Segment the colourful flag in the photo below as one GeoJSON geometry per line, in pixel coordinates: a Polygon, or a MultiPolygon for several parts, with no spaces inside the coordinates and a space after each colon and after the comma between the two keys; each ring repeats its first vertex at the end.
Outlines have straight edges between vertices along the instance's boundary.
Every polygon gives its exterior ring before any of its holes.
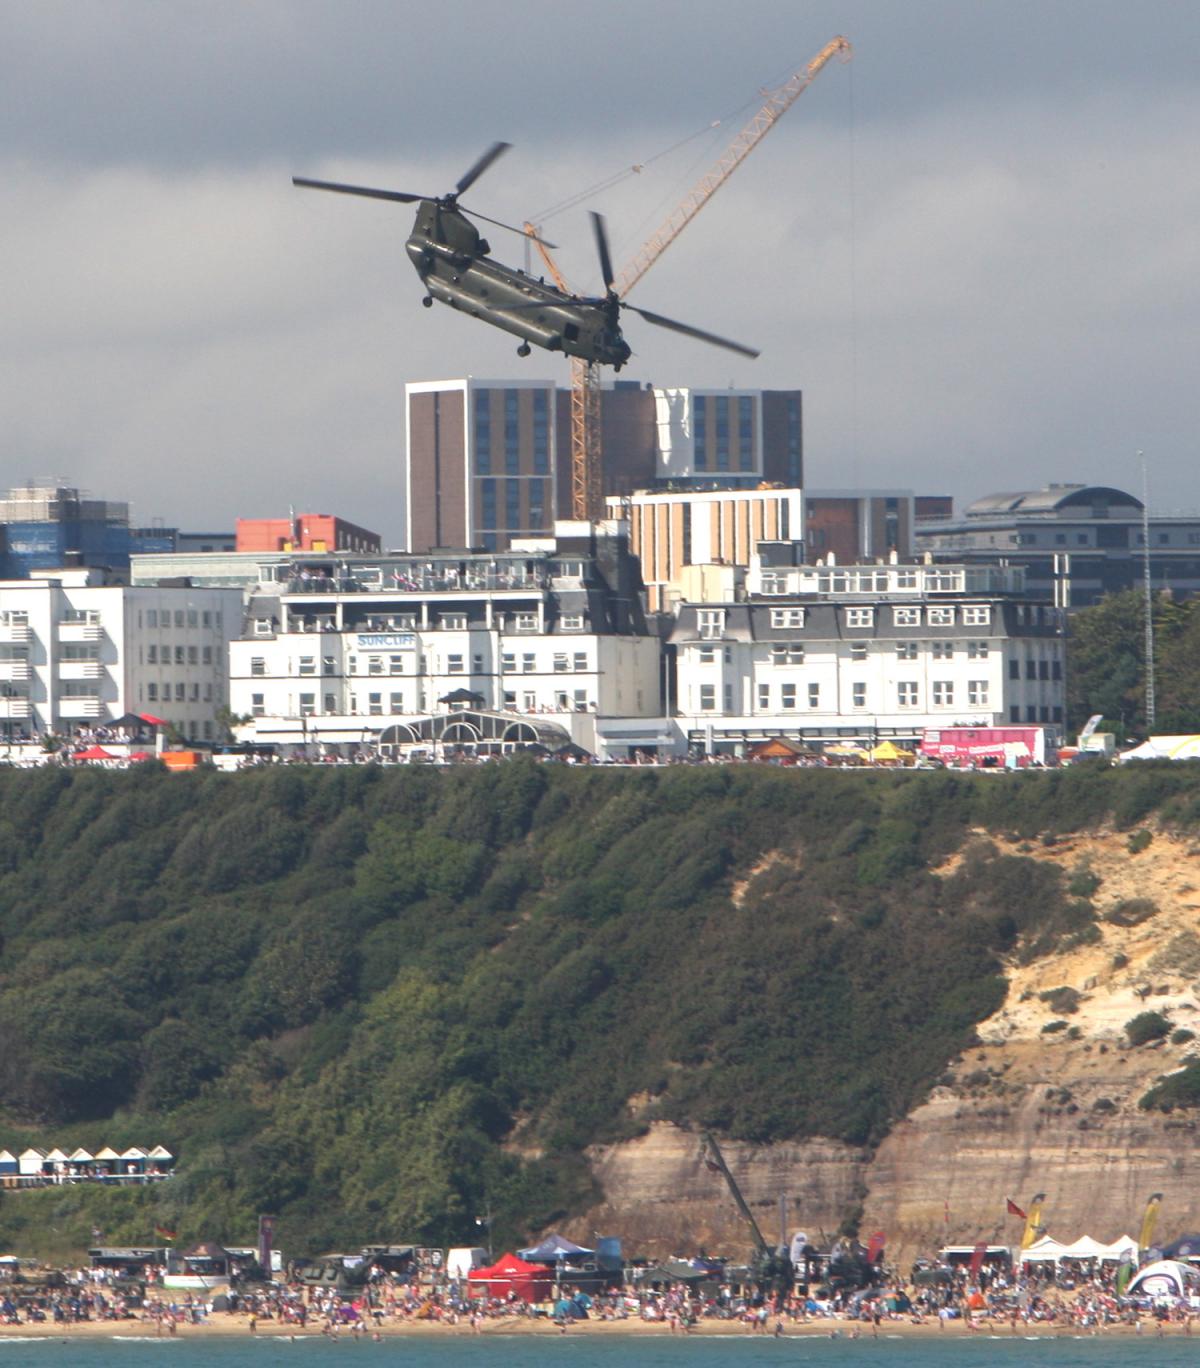
{"type": "Polygon", "coordinates": [[[1144,1213],[1139,1239],[1139,1250],[1143,1252],[1151,1246],[1162,1198],[1162,1192],[1151,1194],[1144,1213]]]}
{"type": "Polygon", "coordinates": [[[1045,1233],[1045,1228],[1041,1221],[1042,1205],[1045,1199],[1044,1193],[1039,1193],[1034,1196],[1030,1205],[1026,1219],[1026,1224],[1021,1243],[1021,1249],[1027,1249],[1039,1238],[1045,1233]]]}
{"type": "Polygon", "coordinates": [[[875,1264],[882,1255],[886,1244],[886,1236],[884,1231],[878,1229],[870,1237],[867,1249],[867,1264],[875,1264]]]}
{"type": "Polygon", "coordinates": [[[1006,1198],[1006,1204],[1007,1214],[1017,1217],[1022,1220],[1026,1220],[1026,1212],[1019,1208],[1015,1202],[1010,1198],[1006,1198]]]}
{"type": "Polygon", "coordinates": [[[177,1232],[156,1224],[154,1228],[156,1235],[170,1242],[176,1241],[177,1236],[177,1232]]]}

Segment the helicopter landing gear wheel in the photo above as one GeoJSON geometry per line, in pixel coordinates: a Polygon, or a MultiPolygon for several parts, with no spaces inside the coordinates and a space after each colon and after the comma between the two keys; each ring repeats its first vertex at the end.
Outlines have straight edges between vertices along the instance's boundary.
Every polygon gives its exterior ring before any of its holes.
{"type": "Polygon", "coordinates": [[[422,298],[422,305],[427,308],[432,307],[434,301],[430,295],[427,295],[422,298]]]}
{"type": "Polygon", "coordinates": [[[528,357],[531,353],[531,346],[527,343],[522,343],[517,349],[518,356],[523,357],[528,357]]]}

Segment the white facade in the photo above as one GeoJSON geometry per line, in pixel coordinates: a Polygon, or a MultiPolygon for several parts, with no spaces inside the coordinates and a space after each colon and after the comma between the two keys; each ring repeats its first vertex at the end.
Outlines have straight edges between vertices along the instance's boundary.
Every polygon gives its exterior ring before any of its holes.
{"type": "Polygon", "coordinates": [[[232,712],[251,719],[255,735],[279,734],[281,720],[296,719],[307,738],[338,743],[376,738],[396,720],[445,712],[451,696],[466,692],[474,709],[528,716],[652,718],[660,713],[660,643],[648,633],[638,602],[640,582],[622,534],[584,532],[572,539],[533,539],[497,555],[461,552],[425,556],[293,558],[278,581],[262,585],[251,599],[244,632],[230,647],[230,692],[232,712]]]}
{"type": "Polygon", "coordinates": [[[1061,612],[1048,603],[1028,600],[1019,593],[1019,572],[947,566],[767,567],[756,564],[748,577],[749,597],[739,603],[684,605],[672,637],[677,649],[677,714],[693,745],[743,744],[775,735],[821,739],[918,739],[926,728],[1034,723],[1062,728],[1065,712],[1064,647],[1061,612]]]}
{"type": "Polygon", "coordinates": [[[160,716],[187,739],[218,740],[217,714],[227,703],[227,645],[240,624],[242,596],[238,590],[108,585],[93,582],[97,572],[71,569],[35,579],[0,583],[0,731],[10,739],[87,731],[130,712],[160,716]]]}

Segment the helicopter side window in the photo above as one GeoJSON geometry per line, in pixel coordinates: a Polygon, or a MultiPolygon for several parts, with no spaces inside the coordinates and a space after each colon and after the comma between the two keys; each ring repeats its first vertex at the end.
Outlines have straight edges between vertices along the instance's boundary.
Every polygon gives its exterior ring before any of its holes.
{"type": "Polygon", "coordinates": [[[569,322],[565,324],[563,331],[567,341],[574,341],[578,340],[579,334],[579,328],[577,324],[569,322]]]}

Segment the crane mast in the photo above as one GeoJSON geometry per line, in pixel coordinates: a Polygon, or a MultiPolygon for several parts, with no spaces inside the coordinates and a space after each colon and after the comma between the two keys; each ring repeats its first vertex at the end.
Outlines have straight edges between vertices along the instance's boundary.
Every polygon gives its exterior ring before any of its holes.
{"type": "MultiPolygon", "coordinates": [[[[773,91],[757,114],[745,125],[723,155],[649,239],[615,281],[615,294],[621,298],[625,297],[834,57],[848,63],[852,56],[852,46],[847,38],[838,35],[783,85],[773,91]]],[[[602,515],[600,383],[596,365],[572,357],[571,422],[572,515],[577,520],[596,519],[602,515]]],[[[571,293],[555,262],[531,223],[523,225],[560,290],[571,293]]]]}
{"type": "Polygon", "coordinates": [[[617,292],[623,299],[774,126],[834,56],[847,63],[852,57],[852,44],[844,37],[837,35],[808,64],[772,93],[759,111],[743,128],[720,159],[693,188],[657,231],[649,238],[635,258],[624,268],[616,283],[617,292]]]}

